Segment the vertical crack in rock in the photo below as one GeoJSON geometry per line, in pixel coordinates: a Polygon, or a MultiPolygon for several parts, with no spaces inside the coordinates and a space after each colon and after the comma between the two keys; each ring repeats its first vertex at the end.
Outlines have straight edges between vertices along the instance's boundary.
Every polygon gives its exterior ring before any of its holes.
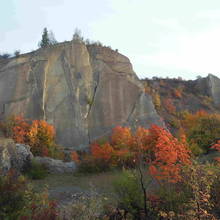
{"type": "MultiPolygon", "coordinates": [[[[140,92],[140,94],[138,96],[137,100],[136,100],[130,113],[125,121],[125,124],[130,124],[128,123],[132,121],[132,119],[131,118],[133,114],[134,113],[138,102],[142,94],[142,92],[140,92]]],[[[133,126],[136,127],[136,124],[133,126]]]]}
{"type": "Polygon", "coordinates": [[[96,74],[98,75],[96,83],[95,87],[94,85],[94,90],[92,100],[88,110],[87,116],[88,130],[88,139],[90,145],[91,142],[90,132],[89,125],[89,117],[93,104],[94,104],[97,90],[98,86],[99,88],[100,78],[100,73],[96,74]]]}
{"type": "Polygon", "coordinates": [[[46,91],[47,81],[47,75],[48,71],[46,67],[46,70],[44,72],[43,87],[42,92],[43,93],[42,96],[42,104],[43,116],[43,120],[46,120],[45,104],[46,91]]]}
{"type": "Polygon", "coordinates": [[[64,74],[68,88],[69,88],[69,96],[71,97],[70,102],[72,107],[73,113],[74,111],[74,102],[76,98],[75,97],[74,92],[74,88],[72,83],[71,74],[70,67],[68,61],[66,60],[66,56],[65,51],[64,51],[61,57],[62,61],[63,71],[64,69],[64,74]]]}

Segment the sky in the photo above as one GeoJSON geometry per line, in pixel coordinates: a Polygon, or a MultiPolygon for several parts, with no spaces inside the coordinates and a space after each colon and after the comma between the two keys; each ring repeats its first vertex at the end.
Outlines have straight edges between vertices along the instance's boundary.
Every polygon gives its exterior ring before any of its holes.
{"type": "Polygon", "coordinates": [[[105,45],[110,46],[129,58],[133,66],[134,70],[140,78],[150,78],[154,76],[176,78],[180,76],[185,79],[194,79],[198,76],[206,76],[210,73],[220,77],[220,0],[0,0],[0,53],[8,52],[12,53],[16,50],[20,50],[22,53],[34,50],[38,48],[38,43],[41,38],[43,28],[46,27],[54,32],[56,39],[60,42],[72,39],[75,28],[79,28],[82,32],[83,36],[92,40],[101,42],[105,45]]]}

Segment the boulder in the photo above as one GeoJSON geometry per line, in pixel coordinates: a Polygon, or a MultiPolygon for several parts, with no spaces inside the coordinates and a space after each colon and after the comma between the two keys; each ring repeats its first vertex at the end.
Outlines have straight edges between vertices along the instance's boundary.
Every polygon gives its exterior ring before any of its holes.
{"type": "Polygon", "coordinates": [[[22,144],[15,144],[13,140],[11,139],[1,138],[0,141],[0,170],[4,173],[5,173],[12,168],[20,172],[26,167],[29,166],[30,163],[33,156],[30,150],[30,147],[26,145],[22,144]]]}
{"type": "Polygon", "coordinates": [[[73,162],[64,162],[61,160],[59,160],[47,157],[35,157],[34,160],[38,163],[43,165],[47,168],[50,173],[73,173],[76,169],[76,164],[73,162]]]}

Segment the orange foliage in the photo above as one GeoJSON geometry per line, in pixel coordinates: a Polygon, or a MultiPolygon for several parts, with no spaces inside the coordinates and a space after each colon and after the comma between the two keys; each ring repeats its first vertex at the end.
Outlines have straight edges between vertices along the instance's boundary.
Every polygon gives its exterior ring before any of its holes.
{"type": "Polygon", "coordinates": [[[14,127],[12,129],[12,137],[16,143],[23,143],[23,144],[27,143],[28,139],[27,141],[27,135],[29,128],[30,130],[30,126],[27,122],[23,117],[24,116],[17,116],[13,118],[14,122],[14,127]]]}
{"type": "Polygon", "coordinates": [[[174,88],[173,93],[175,97],[180,99],[181,97],[182,99],[182,91],[179,89],[175,89],[174,88]]]}
{"type": "Polygon", "coordinates": [[[111,138],[111,143],[117,147],[117,145],[119,149],[120,148],[124,146],[126,147],[130,145],[132,141],[132,136],[131,129],[128,127],[124,127],[118,126],[114,128],[113,131],[111,138]]]}
{"type": "Polygon", "coordinates": [[[171,114],[175,112],[176,111],[176,107],[175,107],[171,98],[168,98],[163,101],[165,109],[167,110],[167,112],[171,114]]]}
{"type": "Polygon", "coordinates": [[[173,182],[177,182],[181,179],[180,175],[181,167],[186,164],[190,164],[190,153],[186,146],[184,141],[179,141],[169,132],[163,128],[155,125],[152,125],[150,129],[146,129],[139,127],[136,131],[134,135],[131,132],[130,128],[122,127],[116,127],[113,131],[112,137],[110,139],[112,143],[106,143],[101,145],[97,143],[93,143],[91,146],[91,153],[94,160],[102,160],[109,163],[109,165],[116,166],[124,166],[133,167],[139,163],[140,159],[146,162],[147,165],[149,165],[149,170],[150,174],[159,180],[163,179],[167,179],[173,182]]]}
{"type": "Polygon", "coordinates": [[[32,152],[36,155],[43,156],[49,156],[49,151],[54,145],[55,131],[53,126],[48,124],[46,121],[42,120],[34,120],[32,123],[32,124],[28,133],[27,132],[28,141],[29,139],[29,144],[31,147],[32,152]]]}
{"type": "Polygon", "coordinates": [[[23,118],[23,116],[14,116],[10,117],[6,120],[0,123],[0,128],[6,137],[14,138],[12,139],[17,143],[21,143],[29,145],[31,148],[32,153],[36,156],[48,156],[60,159],[63,159],[64,155],[59,148],[55,143],[55,130],[53,126],[48,124],[46,121],[42,120],[37,120],[31,121],[23,118]]]}
{"type": "Polygon", "coordinates": [[[197,124],[199,119],[200,119],[204,117],[208,117],[209,115],[206,111],[202,110],[198,111],[194,114],[189,114],[191,113],[186,114],[183,121],[182,122],[185,128],[195,127],[197,124]]]}
{"type": "Polygon", "coordinates": [[[101,146],[96,143],[93,143],[91,147],[91,152],[93,157],[97,159],[102,159],[106,161],[110,160],[112,156],[113,150],[112,146],[108,143],[106,143],[102,145],[101,146]]]}
{"type": "Polygon", "coordinates": [[[71,153],[71,158],[74,162],[79,163],[80,162],[78,153],[75,151],[71,153]]]}
{"type": "Polygon", "coordinates": [[[148,145],[152,152],[154,157],[148,158],[150,166],[150,173],[158,179],[167,179],[173,182],[178,182],[181,178],[180,174],[180,170],[182,165],[190,163],[190,153],[186,146],[182,143],[178,141],[175,137],[173,137],[171,133],[164,129],[155,125],[153,125],[149,130],[149,134],[148,145]]]}

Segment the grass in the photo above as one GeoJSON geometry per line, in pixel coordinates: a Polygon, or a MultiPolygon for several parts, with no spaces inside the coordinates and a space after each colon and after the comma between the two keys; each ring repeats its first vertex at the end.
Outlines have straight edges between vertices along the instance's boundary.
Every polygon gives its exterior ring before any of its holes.
{"type": "Polygon", "coordinates": [[[50,197],[53,198],[57,199],[57,193],[65,191],[66,192],[77,193],[90,191],[91,190],[91,186],[93,187],[99,192],[106,194],[113,194],[113,182],[121,175],[122,171],[113,171],[109,172],[94,174],[86,174],[81,175],[77,174],[73,175],[74,174],[51,174],[46,177],[46,178],[39,180],[31,180],[32,183],[35,189],[35,190],[40,191],[45,187],[45,184],[47,186],[50,193],[50,197]]]}

